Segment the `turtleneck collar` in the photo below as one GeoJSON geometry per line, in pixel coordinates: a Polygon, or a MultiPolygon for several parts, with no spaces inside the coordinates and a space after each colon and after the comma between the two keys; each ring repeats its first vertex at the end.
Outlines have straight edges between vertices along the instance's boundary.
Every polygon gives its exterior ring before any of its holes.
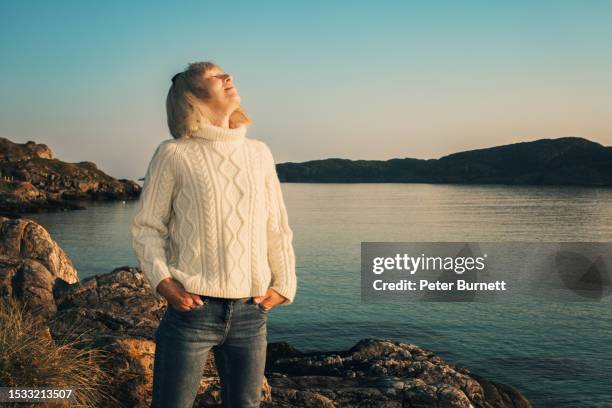
{"type": "Polygon", "coordinates": [[[193,136],[203,138],[215,142],[222,142],[243,141],[246,136],[246,126],[242,126],[235,128],[224,128],[217,126],[209,124],[203,124],[199,129],[192,134],[193,136]]]}

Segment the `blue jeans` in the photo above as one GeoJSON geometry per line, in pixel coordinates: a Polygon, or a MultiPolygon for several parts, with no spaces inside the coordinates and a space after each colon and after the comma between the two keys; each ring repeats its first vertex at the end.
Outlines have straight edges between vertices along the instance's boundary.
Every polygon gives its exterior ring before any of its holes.
{"type": "Polygon", "coordinates": [[[155,333],[156,347],[153,371],[153,395],[151,408],[192,408],[199,387],[209,350],[215,346],[213,350],[221,384],[221,396],[224,407],[239,408],[260,407],[266,357],[267,337],[267,312],[254,302],[253,298],[227,299],[200,296],[205,304],[188,311],[181,311],[169,305],[155,333]]]}

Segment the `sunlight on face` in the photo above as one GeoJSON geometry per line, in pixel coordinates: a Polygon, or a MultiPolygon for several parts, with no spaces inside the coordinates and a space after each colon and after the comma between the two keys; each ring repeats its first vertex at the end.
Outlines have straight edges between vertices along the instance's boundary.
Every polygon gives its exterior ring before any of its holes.
{"type": "Polygon", "coordinates": [[[233,76],[224,72],[221,68],[213,67],[204,74],[203,78],[208,94],[207,103],[212,106],[218,109],[229,110],[235,109],[240,103],[240,97],[236,88],[233,82],[233,76]]]}

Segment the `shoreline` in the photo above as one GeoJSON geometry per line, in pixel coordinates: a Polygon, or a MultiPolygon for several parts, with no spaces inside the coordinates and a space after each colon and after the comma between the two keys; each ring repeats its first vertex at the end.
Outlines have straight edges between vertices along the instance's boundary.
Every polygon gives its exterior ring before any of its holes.
{"type": "MultiPolygon", "coordinates": [[[[151,390],[151,368],[155,345],[154,333],[167,307],[166,301],[155,296],[140,269],[126,266],[80,280],[71,261],[43,227],[29,219],[0,218],[0,227],[7,233],[2,254],[4,261],[18,266],[11,278],[2,280],[1,292],[26,304],[29,310],[46,324],[53,339],[79,340],[81,346],[109,350],[109,368],[117,379],[116,393],[127,406],[145,406],[151,390]],[[31,291],[29,282],[36,282],[37,290],[31,291]],[[37,267],[23,267],[36,261],[37,267]],[[130,382],[126,379],[138,373],[130,382]],[[25,252],[17,248],[29,248],[25,252]]],[[[355,406],[366,403],[395,407],[409,402],[424,407],[444,404],[450,408],[465,408],[477,405],[504,408],[529,408],[533,407],[522,394],[512,387],[484,379],[466,368],[449,363],[430,351],[413,344],[382,338],[364,338],[347,350],[302,352],[285,342],[268,343],[268,355],[262,407],[300,406],[355,406]]],[[[207,385],[198,392],[198,406],[214,406],[219,403],[218,392],[220,386],[213,358],[209,357],[202,381],[207,385]]]]}

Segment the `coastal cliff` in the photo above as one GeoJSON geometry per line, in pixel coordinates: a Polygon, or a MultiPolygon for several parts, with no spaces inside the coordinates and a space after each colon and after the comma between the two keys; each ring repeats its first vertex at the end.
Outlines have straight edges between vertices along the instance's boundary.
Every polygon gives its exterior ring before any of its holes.
{"type": "MultiPolygon", "coordinates": [[[[42,226],[27,218],[11,219],[0,216],[0,296],[14,299],[23,304],[47,327],[46,332],[55,340],[78,340],[79,347],[100,349],[109,355],[103,365],[113,376],[113,394],[124,407],[147,407],[151,397],[153,360],[155,351],[154,333],[168,305],[165,301],[152,295],[151,289],[141,271],[129,266],[122,266],[107,273],[80,280],[70,259],[42,226]]],[[[512,387],[484,379],[464,368],[446,362],[435,354],[416,345],[393,340],[368,338],[360,341],[348,350],[303,353],[286,343],[269,343],[268,348],[265,380],[262,386],[264,397],[262,407],[404,407],[420,408],[433,407],[458,408],[528,408],[532,406],[523,395],[512,387]]],[[[212,352],[208,359],[194,407],[217,407],[220,402],[220,386],[212,352]]],[[[100,406],[115,406],[102,401],[100,406]]]]}
{"type": "Polygon", "coordinates": [[[48,146],[31,141],[21,144],[0,137],[0,214],[37,212],[48,210],[67,210],[84,208],[76,200],[112,200],[137,198],[142,187],[134,181],[123,179],[117,180],[98,169],[95,163],[86,161],[75,163],[67,163],[56,158],[48,146]]]}

